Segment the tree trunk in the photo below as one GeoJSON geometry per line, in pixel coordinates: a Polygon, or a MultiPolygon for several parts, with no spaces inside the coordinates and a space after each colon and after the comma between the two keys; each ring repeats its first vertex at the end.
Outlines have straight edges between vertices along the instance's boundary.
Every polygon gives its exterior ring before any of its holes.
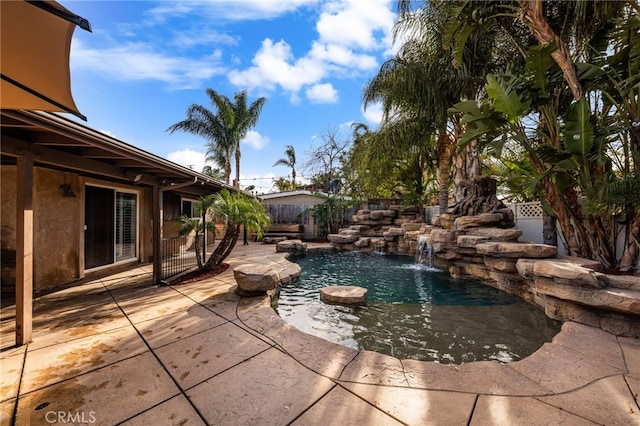
{"type": "Polygon", "coordinates": [[[543,243],[549,245],[556,246],[557,248],[558,242],[558,238],[556,226],[556,218],[553,216],[543,211],[543,222],[542,220],[543,228],[543,243]]]}
{"type": "Polygon", "coordinates": [[[625,247],[619,265],[619,270],[627,272],[637,268],[638,264],[638,260],[640,240],[640,210],[635,210],[635,211],[631,220],[627,222],[626,231],[625,247]]]}
{"type": "Polygon", "coordinates": [[[463,152],[454,155],[453,160],[453,193],[456,204],[468,195],[465,191],[465,186],[461,185],[464,181],[473,181],[481,175],[481,165],[478,152],[477,141],[475,140],[466,146],[463,152]]]}
{"type": "Polygon", "coordinates": [[[234,248],[240,233],[240,224],[236,225],[228,226],[225,229],[225,233],[220,242],[207,261],[205,265],[205,269],[210,269],[222,263],[234,248]]]}
{"type": "Polygon", "coordinates": [[[437,146],[438,168],[439,200],[439,213],[442,214],[447,213],[449,193],[449,170],[452,158],[452,141],[450,136],[445,131],[441,133],[440,140],[437,146]]]}
{"type": "Polygon", "coordinates": [[[521,10],[522,11],[520,19],[524,25],[528,27],[532,35],[537,39],[539,43],[544,44],[555,41],[557,48],[551,55],[562,71],[564,78],[576,100],[582,98],[583,94],[582,88],[579,82],[575,68],[565,44],[555,33],[548,23],[543,12],[543,0],[520,0],[521,10]]]}
{"type": "Polygon", "coordinates": [[[200,245],[200,237],[197,233],[195,236],[195,242],[194,240],[196,258],[198,266],[198,269],[202,269],[203,267],[201,250],[200,245]]]}
{"type": "Polygon", "coordinates": [[[239,147],[240,142],[238,142],[238,147],[237,145],[235,153],[236,171],[236,176],[234,184],[235,187],[238,188],[240,187],[240,161],[241,157],[240,146],[239,147]]]}

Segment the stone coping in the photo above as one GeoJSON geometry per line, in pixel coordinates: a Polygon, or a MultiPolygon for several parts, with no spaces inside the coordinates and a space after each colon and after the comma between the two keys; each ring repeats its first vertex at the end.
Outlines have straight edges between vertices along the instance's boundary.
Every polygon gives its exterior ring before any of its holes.
{"type": "MultiPolygon", "coordinates": [[[[271,296],[244,298],[239,301],[237,312],[239,320],[250,329],[270,339],[286,353],[314,372],[343,383],[378,385],[448,391],[455,391],[500,396],[543,396],[572,391],[604,378],[629,373],[619,339],[636,340],[616,336],[598,328],[573,322],[565,322],[556,336],[531,355],[519,361],[505,364],[492,361],[478,361],[462,364],[443,364],[429,361],[401,360],[394,357],[370,351],[359,351],[304,333],[280,318],[272,306],[271,296]]],[[[270,265],[279,270],[286,269],[288,254],[283,254],[270,265]]],[[[315,250],[331,250],[330,245],[315,250]]]]}
{"type": "Polygon", "coordinates": [[[572,322],[564,323],[561,330],[550,343],[546,343],[536,352],[522,360],[506,364],[490,361],[478,361],[462,364],[443,364],[429,361],[401,360],[394,357],[370,351],[359,351],[304,333],[280,318],[271,306],[269,297],[240,300],[237,311],[239,320],[250,329],[272,340],[277,346],[314,372],[342,383],[362,384],[462,392],[501,396],[544,396],[573,391],[604,378],[628,373],[622,348],[614,335],[600,329],[572,322]]]}

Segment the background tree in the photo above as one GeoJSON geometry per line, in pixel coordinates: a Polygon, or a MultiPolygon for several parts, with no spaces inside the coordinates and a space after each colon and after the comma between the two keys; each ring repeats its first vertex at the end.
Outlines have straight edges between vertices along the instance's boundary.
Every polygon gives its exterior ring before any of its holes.
{"type": "Polygon", "coordinates": [[[275,188],[276,188],[278,192],[284,192],[291,191],[295,190],[296,186],[294,186],[290,180],[284,177],[280,177],[278,178],[274,178],[273,180],[273,184],[275,188]]]}
{"type": "Polygon", "coordinates": [[[341,165],[351,145],[352,141],[343,135],[335,128],[329,128],[321,133],[322,144],[311,147],[311,151],[308,155],[309,159],[304,166],[306,176],[310,176],[310,180],[314,183],[320,184],[324,192],[329,192],[331,179],[341,178],[341,165]]]}
{"type": "Polygon", "coordinates": [[[225,178],[224,171],[218,167],[214,168],[213,166],[209,165],[205,165],[203,168],[202,173],[206,175],[214,178],[223,182],[225,178]]]}
{"type": "Polygon", "coordinates": [[[399,145],[398,150],[417,151],[432,151],[438,168],[439,202],[441,214],[446,211],[448,205],[451,164],[456,164],[462,172],[456,174],[456,185],[463,179],[480,173],[480,164],[476,156],[468,156],[468,161],[453,161],[456,155],[455,141],[465,128],[459,117],[448,115],[446,110],[460,100],[475,98],[482,88],[484,78],[496,65],[485,53],[493,40],[489,35],[483,38],[476,37],[466,46],[460,59],[460,66],[454,66],[451,54],[443,49],[445,27],[453,2],[433,0],[424,3],[424,7],[413,10],[414,3],[399,1],[399,16],[394,29],[396,37],[402,34],[406,39],[395,56],[383,64],[379,72],[365,87],[363,98],[365,105],[375,102],[382,102],[384,116],[381,131],[386,127],[394,127],[393,133],[402,136],[395,139],[399,145]],[[421,137],[416,139],[408,135],[421,137]]]}
{"type": "Polygon", "coordinates": [[[261,97],[248,106],[246,90],[235,94],[234,101],[210,88],[206,92],[216,110],[212,111],[198,104],[191,104],[187,110],[187,118],[171,126],[167,130],[172,134],[178,130],[205,138],[207,149],[207,160],[211,160],[218,164],[224,164],[225,183],[230,184],[231,158],[235,155],[236,171],[235,187],[239,187],[240,163],[241,154],[240,149],[240,143],[250,129],[256,125],[263,106],[266,102],[266,98],[261,97]]]}
{"type": "Polygon", "coordinates": [[[296,155],[294,147],[290,145],[286,145],[285,153],[285,157],[279,159],[274,163],[273,167],[281,165],[291,168],[291,184],[290,186],[293,190],[297,186],[296,181],[296,168],[295,170],[296,162],[296,155]]]}

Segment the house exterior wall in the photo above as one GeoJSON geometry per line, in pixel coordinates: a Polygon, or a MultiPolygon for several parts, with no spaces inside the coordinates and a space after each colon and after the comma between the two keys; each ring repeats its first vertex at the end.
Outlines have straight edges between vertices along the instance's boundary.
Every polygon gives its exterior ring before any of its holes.
{"type": "MultiPolygon", "coordinates": [[[[111,182],[93,179],[87,179],[77,174],[38,167],[34,167],[33,175],[34,241],[33,247],[34,290],[37,292],[58,287],[76,280],[84,275],[84,203],[85,185],[89,184],[137,192],[138,216],[138,258],[123,262],[127,264],[139,261],[148,262],[152,257],[153,248],[152,205],[152,189],[123,185],[115,185],[111,182]],[[64,197],[60,187],[63,183],[70,185],[76,197],[64,197]]],[[[15,256],[16,246],[16,202],[17,174],[16,166],[4,165],[0,169],[0,192],[1,208],[0,212],[2,260],[2,281],[3,293],[10,293],[15,287],[15,262],[7,262],[7,257],[15,256]]],[[[85,275],[89,277],[94,274],[90,272],[85,275]]],[[[104,267],[109,268],[117,265],[104,267]]]]}
{"type": "Polygon", "coordinates": [[[83,191],[79,184],[78,175],[41,168],[34,168],[34,266],[34,289],[37,291],[77,279],[79,275],[78,265],[79,259],[79,240],[77,231],[80,225],[80,208],[83,208],[81,195],[83,191]],[[63,184],[69,184],[76,195],[75,197],[63,197],[60,187],[63,184]]]}

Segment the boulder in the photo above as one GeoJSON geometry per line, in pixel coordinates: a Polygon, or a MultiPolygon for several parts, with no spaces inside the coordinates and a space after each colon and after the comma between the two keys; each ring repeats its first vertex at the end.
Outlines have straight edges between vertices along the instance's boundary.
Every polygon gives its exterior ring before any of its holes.
{"type": "Polygon", "coordinates": [[[483,213],[478,215],[465,216],[461,216],[455,219],[454,224],[454,229],[459,229],[474,228],[492,225],[499,223],[503,218],[502,214],[496,213],[483,213]]]}
{"type": "Polygon", "coordinates": [[[276,244],[279,242],[288,240],[286,236],[281,236],[279,237],[265,237],[262,239],[262,243],[265,244],[276,244]]]}
{"type": "Polygon", "coordinates": [[[606,283],[598,279],[602,274],[578,265],[561,260],[546,260],[536,262],[533,266],[533,275],[536,277],[547,277],[557,282],[586,287],[599,288],[604,288],[606,283]]]}
{"type": "Polygon", "coordinates": [[[516,263],[516,259],[510,258],[498,258],[491,256],[484,256],[483,260],[485,265],[500,271],[512,273],[517,272],[516,263]]]}
{"type": "Polygon", "coordinates": [[[518,259],[516,263],[516,268],[519,274],[524,278],[533,280],[534,276],[533,272],[533,268],[535,264],[539,260],[531,259],[518,259]]]}
{"type": "Polygon", "coordinates": [[[356,286],[329,286],[320,290],[321,299],[330,302],[340,304],[360,304],[365,303],[368,292],[368,290],[364,288],[356,286]]]}
{"type": "Polygon", "coordinates": [[[361,237],[355,242],[355,246],[358,248],[364,248],[369,246],[370,244],[371,239],[367,237],[361,237]]]}
{"type": "Polygon", "coordinates": [[[402,228],[396,227],[390,227],[387,233],[382,234],[386,237],[388,233],[388,236],[403,236],[404,234],[404,232],[402,228]]]}
{"type": "Polygon", "coordinates": [[[569,285],[561,284],[551,278],[541,277],[536,277],[535,282],[535,289],[538,293],[573,302],[583,305],[611,311],[614,311],[636,315],[640,315],[640,293],[633,291],[613,288],[607,289],[598,289],[590,287],[583,287],[575,285],[569,285]]]}
{"type": "Polygon", "coordinates": [[[467,248],[474,247],[478,244],[488,241],[490,238],[486,236],[466,235],[460,235],[457,239],[457,246],[467,248]]]}
{"type": "Polygon", "coordinates": [[[488,237],[491,241],[515,241],[522,235],[522,231],[518,229],[514,228],[508,229],[504,229],[492,227],[484,227],[482,228],[477,228],[467,229],[466,232],[467,235],[488,237]]]}
{"type": "Polygon", "coordinates": [[[430,234],[430,238],[432,243],[447,243],[451,244],[456,242],[457,238],[461,233],[461,231],[450,230],[442,229],[433,229],[430,234]]]}
{"type": "Polygon", "coordinates": [[[478,254],[482,254],[491,255],[497,257],[528,258],[535,258],[537,259],[555,257],[557,253],[557,247],[549,245],[532,243],[502,242],[487,242],[478,244],[476,247],[478,254]]]}
{"type": "Polygon", "coordinates": [[[233,271],[235,280],[238,286],[238,293],[245,295],[261,294],[274,289],[280,285],[279,273],[275,270],[264,265],[254,264],[249,264],[238,265],[233,271]]]}
{"type": "Polygon", "coordinates": [[[298,239],[294,240],[287,240],[281,241],[276,244],[276,252],[300,253],[306,252],[307,244],[298,239]]]}
{"type": "Polygon", "coordinates": [[[406,233],[406,232],[413,231],[419,231],[421,228],[423,224],[421,223],[415,223],[411,222],[413,223],[405,223],[401,225],[402,230],[406,233]]]}
{"type": "Polygon", "coordinates": [[[328,235],[328,239],[331,243],[340,244],[347,244],[352,243],[358,240],[359,238],[359,234],[343,235],[345,234],[330,234],[328,235]]]}

